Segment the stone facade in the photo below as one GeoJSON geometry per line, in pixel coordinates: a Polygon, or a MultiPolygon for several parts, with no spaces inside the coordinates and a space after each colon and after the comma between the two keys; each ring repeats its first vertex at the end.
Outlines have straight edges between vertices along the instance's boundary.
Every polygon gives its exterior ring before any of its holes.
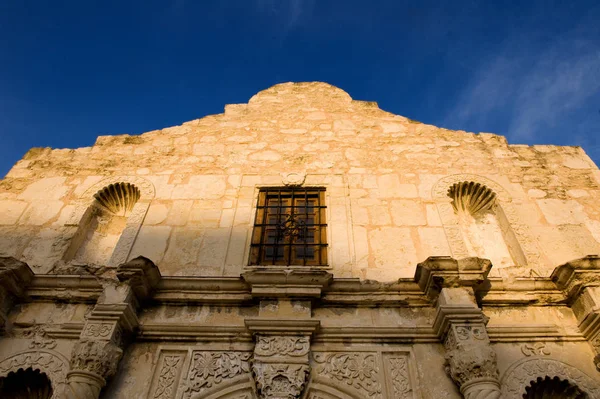
{"type": "Polygon", "coordinates": [[[284,83],[260,92],[246,104],[226,105],[224,113],[136,136],[101,136],[92,147],[72,150],[32,148],[0,184],[0,390],[34,381],[24,373],[34,373],[47,394],[34,397],[155,399],[282,398],[332,399],[337,398],[519,398],[551,391],[570,392],[557,397],[600,397],[600,171],[581,149],[573,147],[509,145],[501,135],[440,129],[380,110],[376,103],[352,100],[346,92],[324,83],[284,83]],[[327,251],[327,265],[311,266],[250,265],[250,250],[261,188],[319,187],[324,189],[327,251]]]}

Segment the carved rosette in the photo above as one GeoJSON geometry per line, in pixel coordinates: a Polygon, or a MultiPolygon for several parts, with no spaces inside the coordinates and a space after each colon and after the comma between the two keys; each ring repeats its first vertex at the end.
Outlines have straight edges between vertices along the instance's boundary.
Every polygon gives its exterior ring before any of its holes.
{"type": "Polygon", "coordinates": [[[286,336],[271,336],[257,335],[252,366],[252,370],[255,380],[259,396],[266,399],[294,399],[300,397],[304,389],[310,370],[308,355],[310,347],[310,341],[309,336],[294,335],[286,336]]]}
{"type": "Polygon", "coordinates": [[[447,364],[445,369],[458,386],[466,399],[482,398],[495,399],[500,397],[500,388],[498,380],[498,373],[496,355],[495,351],[491,348],[484,324],[452,324],[448,333],[445,342],[447,364]]]}

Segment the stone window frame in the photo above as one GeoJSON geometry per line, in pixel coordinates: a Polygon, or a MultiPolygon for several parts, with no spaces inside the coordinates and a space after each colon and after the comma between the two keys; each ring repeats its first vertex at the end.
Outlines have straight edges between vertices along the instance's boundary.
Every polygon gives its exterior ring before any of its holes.
{"type": "Polygon", "coordinates": [[[454,184],[462,182],[472,182],[484,185],[496,194],[496,202],[502,211],[511,234],[513,234],[523,258],[520,263],[514,258],[516,266],[534,268],[540,264],[540,255],[532,235],[527,226],[520,222],[514,203],[514,199],[502,185],[487,177],[473,174],[456,174],[441,178],[432,186],[432,198],[436,205],[450,248],[453,258],[458,259],[470,257],[460,229],[459,218],[451,204],[452,200],[448,195],[448,191],[454,184]]]}
{"type": "Polygon", "coordinates": [[[251,244],[250,266],[263,266],[268,265],[284,267],[290,266],[319,267],[327,266],[327,250],[329,244],[326,240],[327,227],[325,195],[326,189],[320,186],[289,185],[274,187],[260,187],[258,195],[258,202],[265,202],[262,206],[262,220],[254,220],[251,244]],[[312,216],[312,223],[304,226],[302,221],[296,223],[296,217],[309,219],[308,209],[313,207],[312,216]],[[273,205],[269,205],[269,198],[273,198],[275,190],[280,203],[276,207],[277,211],[273,214],[273,205]],[[304,233],[313,230],[314,238],[312,242],[303,240],[304,233]],[[270,259],[265,253],[270,249],[281,252],[281,259],[277,259],[274,251],[270,259]],[[265,236],[269,236],[268,231],[276,234],[277,239],[272,243],[265,240],[265,236]],[[314,251],[312,259],[304,255],[304,251],[310,248],[314,251]],[[296,238],[287,242],[282,238],[286,235],[296,238]],[[305,213],[296,214],[295,210],[300,207],[305,213]],[[270,220],[276,214],[277,222],[273,224],[270,220]],[[300,206],[297,202],[305,200],[307,204],[300,206]],[[282,232],[282,224],[284,230],[292,226],[288,233],[282,232]],[[298,244],[297,240],[304,241],[304,245],[298,244]],[[302,250],[302,254],[298,255],[298,249],[302,250]],[[286,198],[289,203],[285,206],[286,198]],[[285,265],[286,260],[291,263],[285,265]],[[309,201],[314,205],[309,206],[309,201]],[[325,263],[320,263],[323,258],[325,263]],[[258,236],[259,242],[255,242],[258,236]]]}
{"type": "MultiPolygon", "coordinates": [[[[129,183],[137,187],[140,192],[140,197],[133,207],[127,219],[126,225],[116,245],[106,266],[111,267],[115,267],[126,262],[150,205],[155,196],[156,192],[154,186],[150,181],[138,176],[114,176],[104,178],[95,183],[84,191],[74,205],[74,211],[66,222],[64,227],[71,228],[67,235],[72,243],[76,235],[86,228],[88,222],[90,217],[90,213],[94,206],[96,200],[93,195],[111,184],[120,183],[129,183]]],[[[74,245],[70,245],[62,257],[70,263],[75,253],[78,249],[74,245]]]]}
{"type": "MultiPolygon", "coordinates": [[[[331,225],[332,221],[332,206],[339,206],[336,194],[336,189],[347,191],[347,182],[342,174],[316,174],[294,173],[282,173],[278,175],[252,175],[248,174],[242,175],[241,188],[252,188],[251,208],[248,223],[243,261],[243,269],[248,270],[259,268],[265,268],[280,269],[284,268],[305,270],[309,268],[317,268],[321,270],[331,270],[335,267],[334,262],[335,243],[332,234],[334,230],[331,225]],[[268,265],[249,265],[252,233],[255,222],[259,193],[261,188],[278,187],[286,186],[315,187],[323,187],[325,191],[326,218],[328,226],[326,233],[328,246],[327,257],[327,265],[321,266],[313,266],[291,265],[286,266],[268,265]],[[340,187],[333,183],[335,178],[341,179],[342,183],[340,187]]],[[[355,257],[351,223],[347,219],[346,226],[349,241],[349,257],[352,261],[355,257]]],[[[349,197],[344,193],[345,209],[347,215],[350,210],[349,197]]]]}

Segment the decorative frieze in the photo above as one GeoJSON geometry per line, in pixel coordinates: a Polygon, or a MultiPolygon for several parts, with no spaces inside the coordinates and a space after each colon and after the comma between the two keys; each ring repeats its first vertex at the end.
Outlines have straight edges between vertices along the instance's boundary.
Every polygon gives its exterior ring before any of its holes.
{"type": "MultiPolygon", "coordinates": [[[[249,361],[251,356],[250,352],[200,351],[192,351],[190,369],[187,374],[184,392],[184,398],[189,398],[208,389],[215,387],[227,380],[230,380],[250,372],[250,365],[249,361]]],[[[169,374],[173,371],[167,371],[169,374]]]]}
{"type": "Polygon", "coordinates": [[[351,387],[360,392],[361,396],[368,398],[382,398],[382,388],[379,382],[379,368],[376,353],[362,352],[347,353],[343,352],[322,352],[313,354],[313,358],[315,365],[315,374],[341,383],[351,387]]]}

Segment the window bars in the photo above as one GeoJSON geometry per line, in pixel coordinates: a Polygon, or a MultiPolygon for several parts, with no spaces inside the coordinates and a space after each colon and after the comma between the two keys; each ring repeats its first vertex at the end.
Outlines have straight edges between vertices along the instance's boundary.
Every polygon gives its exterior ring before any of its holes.
{"type": "Polygon", "coordinates": [[[324,192],[325,188],[289,188],[264,188],[260,190],[252,239],[249,265],[279,265],[322,266],[327,264],[327,249],[324,192]]]}

